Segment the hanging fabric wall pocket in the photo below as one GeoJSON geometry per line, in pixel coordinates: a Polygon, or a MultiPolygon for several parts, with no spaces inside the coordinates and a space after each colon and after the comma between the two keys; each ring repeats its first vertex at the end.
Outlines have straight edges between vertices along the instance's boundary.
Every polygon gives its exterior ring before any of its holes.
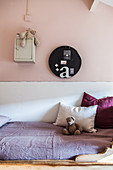
{"type": "Polygon", "coordinates": [[[36,47],[39,43],[38,39],[35,37],[36,31],[32,30],[30,28],[24,32],[20,33],[17,34],[15,41],[14,59],[15,62],[31,62],[35,63],[35,45],[36,47]]]}

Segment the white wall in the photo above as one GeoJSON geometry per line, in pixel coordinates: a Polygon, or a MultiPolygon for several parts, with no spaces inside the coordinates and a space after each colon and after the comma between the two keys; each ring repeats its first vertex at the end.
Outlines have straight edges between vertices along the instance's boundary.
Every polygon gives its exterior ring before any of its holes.
{"type": "Polygon", "coordinates": [[[24,22],[24,16],[26,12],[26,0],[0,0],[0,81],[65,81],[81,82],[86,81],[113,81],[113,20],[113,8],[102,3],[99,4],[94,13],[90,12],[89,10],[93,0],[30,0],[30,6],[31,22],[24,22]],[[82,64],[80,70],[76,75],[69,79],[62,79],[54,75],[49,68],[48,63],[49,56],[52,51],[57,47],[63,45],[67,45],[71,46],[77,50],[80,55],[82,60],[82,64]],[[40,44],[37,48],[36,53],[36,64],[16,63],[14,61],[14,42],[16,34],[23,31],[29,27],[36,30],[38,39],[40,40],[40,44]]]}

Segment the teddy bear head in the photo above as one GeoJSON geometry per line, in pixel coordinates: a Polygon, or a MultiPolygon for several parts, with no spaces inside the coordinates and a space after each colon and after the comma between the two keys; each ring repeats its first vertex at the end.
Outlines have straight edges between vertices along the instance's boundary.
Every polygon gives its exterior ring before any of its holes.
{"type": "Polygon", "coordinates": [[[70,125],[71,125],[75,123],[75,117],[71,116],[69,117],[67,117],[66,120],[69,126],[70,125]]]}

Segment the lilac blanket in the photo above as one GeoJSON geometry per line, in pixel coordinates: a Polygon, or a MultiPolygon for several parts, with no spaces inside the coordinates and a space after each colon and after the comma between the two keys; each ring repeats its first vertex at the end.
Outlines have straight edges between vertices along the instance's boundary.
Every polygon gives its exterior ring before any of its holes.
{"type": "Polygon", "coordinates": [[[103,152],[105,148],[110,146],[112,141],[113,135],[113,129],[98,129],[98,131],[96,134],[88,133],[82,133],[81,135],[77,136],[66,136],[62,134],[62,127],[59,127],[49,123],[35,122],[11,122],[0,128],[0,159],[5,160],[34,160],[39,159],[37,160],[46,159],[73,159],[76,155],[83,154],[92,154],[100,152],[103,152]]]}

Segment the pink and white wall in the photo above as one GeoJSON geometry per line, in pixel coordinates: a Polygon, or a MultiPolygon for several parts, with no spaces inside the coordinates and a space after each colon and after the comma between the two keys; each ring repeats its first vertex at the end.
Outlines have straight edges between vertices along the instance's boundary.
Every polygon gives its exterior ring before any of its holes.
{"type": "Polygon", "coordinates": [[[30,0],[30,6],[31,22],[24,22],[24,16],[26,12],[26,0],[0,0],[0,81],[75,81],[113,81],[113,8],[101,3],[100,3],[93,14],[89,10],[92,0],[30,0]],[[81,68],[77,74],[73,77],[69,79],[61,79],[55,76],[50,70],[48,64],[48,60],[49,56],[53,49],[62,45],[68,45],[73,47],[77,50],[80,55],[82,59],[82,64],[81,68]],[[14,40],[17,32],[21,32],[25,30],[29,27],[35,29],[37,32],[38,39],[40,40],[40,44],[37,48],[36,53],[36,64],[24,63],[15,63],[13,59],[14,59],[14,40]]]}

